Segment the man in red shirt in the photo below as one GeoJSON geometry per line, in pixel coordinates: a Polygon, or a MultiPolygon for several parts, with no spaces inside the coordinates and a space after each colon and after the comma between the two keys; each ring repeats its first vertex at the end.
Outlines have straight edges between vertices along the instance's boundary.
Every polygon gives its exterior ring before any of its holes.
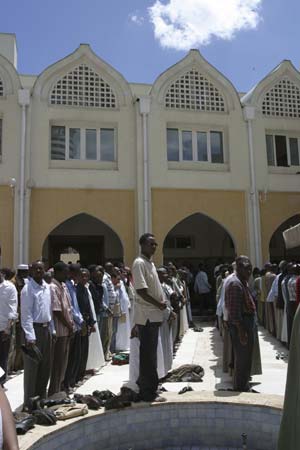
{"type": "Polygon", "coordinates": [[[234,368],[233,387],[235,391],[244,392],[250,391],[249,381],[250,377],[254,340],[255,318],[256,309],[255,304],[248,286],[248,281],[252,271],[252,266],[248,257],[244,256],[239,256],[236,260],[236,272],[226,286],[225,295],[225,304],[228,311],[228,323],[232,341],[234,356],[234,368]]]}

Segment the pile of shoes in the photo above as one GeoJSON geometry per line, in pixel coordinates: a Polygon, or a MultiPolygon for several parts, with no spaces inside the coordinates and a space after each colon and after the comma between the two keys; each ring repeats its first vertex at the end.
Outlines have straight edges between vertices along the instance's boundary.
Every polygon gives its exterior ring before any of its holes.
{"type": "Polygon", "coordinates": [[[93,396],[94,396],[101,401],[105,408],[105,410],[117,409],[121,409],[126,407],[131,406],[131,401],[124,397],[123,398],[122,391],[120,395],[117,395],[108,390],[103,390],[105,391],[95,391],[93,392],[93,396]]]}
{"type": "Polygon", "coordinates": [[[103,402],[94,395],[84,395],[75,393],[74,395],[74,399],[76,402],[77,403],[82,404],[86,404],[88,408],[88,409],[97,410],[103,406],[103,402]]]}
{"type": "Polygon", "coordinates": [[[120,353],[113,355],[111,364],[114,365],[120,365],[118,366],[129,364],[129,353],[127,353],[123,352],[125,353],[120,353]]]}
{"type": "Polygon", "coordinates": [[[26,412],[16,412],[14,413],[13,413],[15,421],[16,431],[18,435],[23,435],[27,433],[30,429],[34,428],[36,421],[35,417],[33,415],[26,412]]]}

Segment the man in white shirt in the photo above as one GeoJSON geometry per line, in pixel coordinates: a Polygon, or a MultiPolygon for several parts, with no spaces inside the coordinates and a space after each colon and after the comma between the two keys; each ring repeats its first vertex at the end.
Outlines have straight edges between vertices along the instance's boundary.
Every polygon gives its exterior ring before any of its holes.
{"type": "MultiPolygon", "coordinates": [[[[30,398],[38,395],[42,398],[46,398],[46,390],[50,375],[50,363],[51,337],[50,328],[52,317],[50,286],[43,279],[45,272],[44,265],[42,261],[37,261],[32,264],[32,277],[24,287],[21,293],[21,325],[25,335],[25,344],[28,349],[36,344],[42,355],[42,359],[40,362],[34,361],[28,356],[24,354],[24,407],[28,406],[28,402],[30,398]]],[[[53,327],[52,332],[54,333],[53,327]]]]}
{"type": "Polygon", "coordinates": [[[141,248],[141,255],[135,259],[132,269],[133,280],[133,284],[136,291],[136,301],[134,315],[134,324],[138,326],[138,334],[140,342],[139,378],[137,382],[140,389],[140,399],[146,401],[153,401],[157,399],[158,378],[157,369],[157,348],[159,332],[159,328],[163,320],[163,311],[167,308],[167,304],[164,298],[164,294],[158,276],[155,266],[151,259],[157,248],[157,244],[154,236],[149,233],[142,235],[139,241],[141,248]]]}
{"type": "Polygon", "coordinates": [[[0,384],[3,385],[6,379],[7,373],[7,368],[9,351],[10,347],[11,339],[12,326],[14,322],[18,317],[17,309],[18,305],[18,296],[17,291],[14,285],[9,281],[5,280],[3,275],[0,271],[0,367],[3,369],[4,373],[0,378],[0,384]]]}
{"type": "Polygon", "coordinates": [[[208,278],[206,272],[204,271],[204,267],[203,263],[199,263],[199,270],[196,276],[194,284],[194,291],[197,295],[199,300],[200,314],[201,314],[204,308],[206,308],[205,309],[209,307],[209,295],[211,290],[211,286],[209,282],[208,283],[208,278]]]}

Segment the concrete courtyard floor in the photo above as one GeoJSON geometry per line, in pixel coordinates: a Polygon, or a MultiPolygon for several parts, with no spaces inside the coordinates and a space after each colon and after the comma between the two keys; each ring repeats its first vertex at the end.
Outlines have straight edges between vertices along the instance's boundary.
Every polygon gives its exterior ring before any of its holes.
{"type": "MultiPolygon", "coordinates": [[[[198,324],[203,327],[203,332],[195,332],[190,328],[184,336],[174,359],[173,368],[176,368],[183,364],[191,363],[200,365],[204,368],[205,374],[202,383],[165,383],[164,386],[169,392],[178,392],[183,386],[190,385],[196,391],[213,391],[223,388],[227,388],[231,387],[231,376],[222,372],[222,349],[223,343],[218,331],[212,324],[202,323],[198,324]]],[[[284,395],[287,369],[287,358],[283,359],[276,359],[276,353],[283,353],[288,356],[288,350],[265,330],[260,327],[259,334],[263,374],[258,376],[254,376],[252,380],[253,386],[255,390],[263,394],[271,394],[284,395]]],[[[122,366],[114,366],[108,363],[98,373],[87,380],[77,391],[83,394],[89,394],[96,390],[108,389],[116,393],[118,393],[122,385],[128,378],[128,365],[122,366]]],[[[6,383],[7,395],[13,410],[21,406],[23,395],[23,373],[13,377],[6,383]]]]}

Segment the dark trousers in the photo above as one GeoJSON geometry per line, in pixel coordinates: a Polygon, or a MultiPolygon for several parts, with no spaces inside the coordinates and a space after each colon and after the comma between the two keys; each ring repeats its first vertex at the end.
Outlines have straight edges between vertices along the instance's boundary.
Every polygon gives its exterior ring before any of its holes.
{"type": "Polygon", "coordinates": [[[102,317],[101,332],[101,340],[105,359],[108,360],[110,355],[110,347],[112,335],[112,330],[113,318],[110,316],[106,317],[102,317]]]}
{"type": "Polygon", "coordinates": [[[34,397],[38,395],[42,398],[46,398],[46,390],[50,375],[51,355],[51,336],[48,327],[41,327],[34,325],[34,327],[36,338],[36,344],[43,356],[42,361],[38,363],[34,361],[27,356],[23,355],[24,359],[24,406],[28,406],[28,402],[29,398],[34,397]]]}
{"type": "Polygon", "coordinates": [[[210,300],[210,294],[209,292],[207,293],[197,294],[197,302],[199,306],[199,311],[200,315],[202,314],[203,310],[207,310],[209,308],[210,300]]]}
{"type": "Polygon", "coordinates": [[[243,326],[246,332],[248,337],[246,345],[242,345],[240,341],[237,326],[230,324],[230,331],[232,342],[233,351],[234,357],[234,364],[233,387],[234,390],[240,392],[247,392],[249,389],[249,381],[251,373],[252,357],[253,353],[254,339],[254,316],[244,316],[243,322],[243,326]]]}
{"type": "Polygon", "coordinates": [[[81,351],[79,368],[77,373],[76,376],[76,382],[83,379],[83,378],[85,374],[88,357],[89,349],[89,337],[87,333],[86,335],[82,336],[80,336],[80,345],[81,351]]]}
{"type": "Polygon", "coordinates": [[[75,386],[76,381],[76,377],[79,371],[81,359],[81,331],[77,331],[71,338],[70,341],[69,354],[68,359],[68,363],[63,384],[65,389],[75,386]]]}
{"type": "Polygon", "coordinates": [[[113,317],[112,322],[112,334],[110,348],[111,353],[115,353],[116,351],[116,339],[118,328],[119,317],[113,317]]]}
{"type": "Polygon", "coordinates": [[[51,370],[50,383],[48,393],[49,396],[61,391],[63,386],[63,382],[68,362],[70,338],[68,335],[63,337],[57,337],[55,342],[53,346],[52,357],[52,365],[51,370]]]}
{"type": "Polygon", "coordinates": [[[159,379],[158,380],[157,367],[157,348],[160,322],[149,322],[149,319],[145,325],[138,325],[139,331],[140,347],[139,376],[137,383],[140,389],[140,394],[141,400],[148,401],[152,401],[156,398],[159,379]]]}
{"type": "Polygon", "coordinates": [[[2,331],[0,333],[0,366],[3,370],[5,372],[1,378],[0,379],[0,384],[4,384],[5,380],[6,381],[8,365],[8,359],[11,341],[11,335],[7,334],[2,331]]]}
{"type": "Polygon", "coordinates": [[[294,317],[297,309],[297,305],[296,301],[289,301],[288,300],[286,309],[287,315],[287,324],[288,344],[288,349],[290,345],[290,343],[292,330],[294,317]]]}

